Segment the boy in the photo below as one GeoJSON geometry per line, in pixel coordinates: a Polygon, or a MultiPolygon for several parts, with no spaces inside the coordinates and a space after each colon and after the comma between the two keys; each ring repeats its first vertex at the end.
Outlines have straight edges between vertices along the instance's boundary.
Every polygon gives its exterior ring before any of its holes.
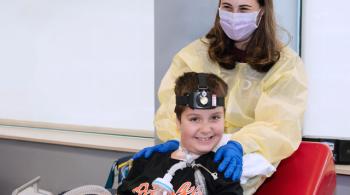
{"type": "Polygon", "coordinates": [[[176,101],[175,111],[177,119],[177,126],[181,131],[180,148],[174,152],[168,153],[155,153],[151,158],[147,159],[141,158],[133,161],[133,165],[127,177],[118,189],[118,194],[122,195],[129,194],[179,194],[183,195],[188,194],[243,194],[242,188],[238,182],[234,182],[230,179],[225,179],[221,173],[216,173],[217,165],[213,160],[215,154],[211,151],[215,148],[222,138],[224,131],[224,99],[227,94],[227,84],[214,74],[188,72],[176,79],[175,87],[176,101]]]}

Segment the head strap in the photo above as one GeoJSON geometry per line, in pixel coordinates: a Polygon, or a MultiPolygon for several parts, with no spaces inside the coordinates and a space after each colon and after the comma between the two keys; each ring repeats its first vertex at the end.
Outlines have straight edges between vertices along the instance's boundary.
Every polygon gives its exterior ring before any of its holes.
{"type": "Polygon", "coordinates": [[[211,93],[207,84],[207,81],[208,75],[204,73],[198,73],[198,89],[185,96],[176,96],[176,105],[188,106],[193,109],[212,109],[218,106],[224,106],[224,97],[218,97],[214,94],[211,93]]]}

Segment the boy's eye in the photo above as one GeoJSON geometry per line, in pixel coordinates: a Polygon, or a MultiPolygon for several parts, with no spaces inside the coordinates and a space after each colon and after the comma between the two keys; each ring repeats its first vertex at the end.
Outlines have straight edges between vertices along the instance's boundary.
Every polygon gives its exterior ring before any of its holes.
{"type": "Polygon", "coordinates": [[[195,122],[199,121],[199,118],[197,117],[191,117],[189,120],[193,122],[195,122]]]}
{"type": "Polygon", "coordinates": [[[221,118],[221,116],[219,115],[214,115],[216,116],[212,116],[212,120],[220,120],[221,118]]]}

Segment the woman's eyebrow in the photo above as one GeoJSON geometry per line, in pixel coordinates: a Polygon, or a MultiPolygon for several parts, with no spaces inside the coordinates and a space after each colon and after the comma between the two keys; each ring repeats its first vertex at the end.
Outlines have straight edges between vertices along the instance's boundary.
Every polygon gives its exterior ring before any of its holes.
{"type": "Polygon", "coordinates": [[[233,6],[229,3],[226,2],[221,4],[224,6],[231,6],[231,7],[233,6]]]}
{"type": "Polygon", "coordinates": [[[252,8],[252,6],[247,4],[243,4],[245,5],[241,5],[238,7],[243,8],[252,8]]]}

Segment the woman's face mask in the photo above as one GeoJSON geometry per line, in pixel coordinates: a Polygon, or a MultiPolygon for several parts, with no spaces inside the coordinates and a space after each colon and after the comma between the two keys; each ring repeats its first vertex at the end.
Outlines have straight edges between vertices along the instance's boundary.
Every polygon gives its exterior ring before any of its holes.
{"type": "Polygon", "coordinates": [[[259,21],[257,23],[257,18],[259,14],[260,11],[248,13],[234,13],[223,10],[219,8],[220,25],[227,36],[231,39],[235,41],[243,41],[249,38],[259,25],[261,17],[259,17],[259,21]]]}

